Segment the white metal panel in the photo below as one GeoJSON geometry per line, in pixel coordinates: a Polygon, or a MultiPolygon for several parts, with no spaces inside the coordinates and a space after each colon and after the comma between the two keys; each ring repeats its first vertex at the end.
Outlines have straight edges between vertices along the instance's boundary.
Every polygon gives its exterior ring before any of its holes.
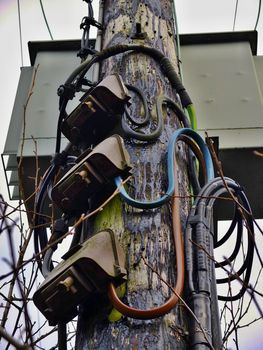
{"type": "MultiPolygon", "coordinates": [[[[35,67],[37,71],[35,78],[35,82],[32,95],[29,102],[26,114],[26,131],[25,138],[29,139],[33,136],[35,138],[56,138],[56,129],[59,112],[59,99],[57,92],[58,87],[63,84],[71,73],[80,63],[80,61],[75,52],[69,51],[47,52],[38,52],[35,61],[35,67]]],[[[79,103],[77,97],[73,103],[74,106],[79,103]]]]}
{"type": "Polygon", "coordinates": [[[261,94],[262,98],[263,96],[263,56],[255,56],[253,57],[256,71],[259,85],[260,86],[261,94]]]}
{"type": "MultiPolygon", "coordinates": [[[[50,156],[50,159],[53,155],[54,157],[56,143],[56,139],[54,136],[50,137],[46,135],[43,137],[34,138],[32,137],[24,140],[23,145],[23,157],[31,157],[35,158],[35,153],[39,157],[46,156],[50,156]]],[[[68,142],[69,142],[65,137],[61,137],[61,150],[63,150],[68,142]]],[[[19,152],[18,155],[19,157],[19,152]]]]}
{"type": "Polygon", "coordinates": [[[17,155],[21,131],[23,127],[24,105],[25,105],[32,78],[33,71],[33,67],[22,67],[21,69],[19,82],[17,90],[11,118],[10,122],[7,136],[3,153],[6,154],[17,155]]]}
{"type": "MultiPolygon", "coordinates": [[[[36,156],[45,159],[45,166],[49,166],[49,159],[54,154],[56,141],[57,123],[59,115],[59,98],[57,94],[58,87],[63,84],[72,72],[80,63],[80,59],[76,56],[77,52],[68,50],[64,51],[40,51],[36,55],[34,67],[22,67],[20,80],[10,123],[9,128],[8,135],[2,157],[7,182],[9,186],[9,196],[13,199],[17,199],[18,191],[17,181],[14,180],[18,177],[17,171],[18,159],[20,157],[22,148],[23,158],[27,160],[28,169],[26,169],[27,174],[24,176],[29,176],[31,169],[35,169],[36,156]],[[24,108],[29,94],[31,94],[25,113],[24,108]],[[34,79],[34,69],[36,69],[36,74],[34,79]],[[14,192],[12,191],[14,185],[14,192]]],[[[79,97],[83,94],[78,94],[74,100],[69,102],[69,107],[66,111],[70,112],[79,102],[79,97]]],[[[62,150],[68,141],[62,136],[61,142],[62,150]]],[[[89,80],[92,76],[92,69],[87,76],[89,80]]]]}
{"type": "Polygon", "coordinates": [[[220,136],[220,145],[222,148],[233,147],[250,147],[250,145],[263,146],[263,138],[258,136],[263,133],[263,109],[262,100],[252,55],[249,43],[242,42],[240,43],[231,43],[182,46],[182,55],[184,84],[189,92],[196,107],[198,128],[200,131],[208,130],[211,135],[220,136]]]}

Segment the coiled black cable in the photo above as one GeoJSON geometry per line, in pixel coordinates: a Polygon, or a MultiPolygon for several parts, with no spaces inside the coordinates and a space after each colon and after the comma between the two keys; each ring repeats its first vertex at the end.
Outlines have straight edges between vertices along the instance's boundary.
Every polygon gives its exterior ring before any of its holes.
{"type": "MultiPolygon", "coordinates": [[[[72,164],[72,156],[68,157],[68,153],[73,145],[69,142],[65,148],[60,154],[56,154],[50,166],[44,175],[39,187],[39,191],[37,193],[35,197],[35,206],[34,229],[34,249],[39,269],[42,271],[42,266],[41,259],[40,255],[41,251],[45,249],[48,243],[47,233],[46,228],[47,224],[46,215],[43,215],[44,209],[44,205],[46,197],[48,193],[48,189],[51,183],[53,183],[54,179],[60,168],[72,164]]],[[[42,254],[42,258],[44,258],[45,254],[46,253],[42,254]]]]}
{"type": "MultiPolygon", "coordinates": [[[[243,273],[245,274],[240,291],[235,295],[229,296],[221,295],[217,296],[219,300],[228,301],[232,301],[240,299],[244,294],[249,283],[253,261],[254,247],[254,231],[253,220],[250,205],[243,191],[238,184],[229,178],[225,178],[225,182],[220,178],[216,178],[202,189],[192,208],[188,221],[186,232],[186,250],[191,254],[188,258],[187,268],[189,268],[189,284],[192,291],[196,290],[193,280],[193,266],[189,266],[194,264],[189,243],[193,238],[195,227],[199,222],[203,225],[202,230],[211,232],[212,228],[210,227],[211,221],[211,208],[213,207],[215,200],[230,190],[235,196],[239,202],[245,209],[242,214],[235,214],[234,222],[238,224],[238,230],[235,248],[229,258],[222,262],[222,265],[217,263],[216,267],[225,266],[235,259],[240,248],[243,223],[244,219],[246,221],[247,231],[247,237],[248,241],[247,245],[246,256],[240,269],[236,273],[232,274],[226,278],[218,279],[216,283],[229,283],[240,278],[243,273]],[[202,213],[203,208],[207,208],[202,213]],[[228,189],[226,189],[225,184],[227,185],[228,189]]],[[[212,251],[208,251],[203,253],[213,256],[212,251]]],[[[215,242],[215,246],[219,247],[225,240],[221,241],[220,245],[215,242]]],[[[233,232],[234,228],[232,224],[230,232],[233,232]]],[[[197,246],[201,242],[196,242],[197,246]]],[[[240,207],[236,210],[241,210],[240,207]]]]}
{"type": "Polygon", "coordinates": [[[143,105],[144,115],[143,117],[137,118],[136,119],[131,116],[128,110],[127,106],[125,106],[125,115],[129,121],[133,124],[137,126],[144,126],[148,124],[150,119],[150,115],[148,106],[147,101],[145,95],[142,91],[142,90],[137,87],[130,84],[125,84],[129,91],[130,90],[137,94],[141,101],[143,105]]]}
{"type": "MultiPolygon", "coordinates": [[[[230,256],[229,256],[227,260],[222,261],[218,262],[215,263],[215,267],[222,267],[228,265],[230,261],[231,262],[235,260],[240,250],[242,241],[243,227],[242,217],[240,211],[236,209],[236,213],[234,218],[232,221],[231,226],[233,222],[235,224],[234,228],[237,227],[236,240],[234,249],[230,256]]],[[[224,240],[219,240],[222,242],[226,242],[226,240],[225,239],[230,230],[228,230],[227,234],[224,235],[224,240]]],[[[224,243],[220,243],[222,244],[217,244],[217,248],[218,247],[224,243]]],[[[232,234],[234,230],[235,229],[233,229],[232,234]]]]}
{"type": "MultiPolygon", "coordinates": [[[[61,124],[66,115],[66,108],[68,101],[74,97],[75,92],[81,90],[82,81],[85,75],[93,65],[113,56],[130,51],[138,53],[142,53],[151,57],[158,62],[163,72],[167,77],[172,87],[178,94],[180,98],[182,106],[186,107],[192,104],[192,102],[175,69],[169,59],[160,51],[154,48],[148,47],[141,45],[116,45],[94,54],[90,60],[86,60],[79,65],[70,75],[63,85],[59,87],[58,94],[60,97],[59,107],[60,111],[57,128],[56,154],[60,151],[61,129],[61,124]]],[[[162,125],[158,125],[160,130],[161,126],[162,125]]]]}

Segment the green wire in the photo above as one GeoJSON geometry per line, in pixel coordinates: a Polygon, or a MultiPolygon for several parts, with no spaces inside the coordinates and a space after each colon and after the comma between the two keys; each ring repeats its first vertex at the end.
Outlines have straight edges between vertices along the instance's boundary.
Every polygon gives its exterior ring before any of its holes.
{"type": "MultiPolygon", "coordinates": [[[[195,109],[193,104],[189,104],[191,105],[188,105],[186,109],[187,109],[188,116],[190,120],[191,126],[194,131],[197,131],[197,121],[195,109]]],[[[195,159],[195,162],[196,172],[199,173],[199,164],[195,159]]],[[[190,192],[192,196],[194,193],[192,185],[190,185],[190,192]]],[[[192,197],[192,205],[194,201],[194,197],[192,197]]]]}
{"type": "Polygon", "coordinates": [[[191,105],[188,105],[186,109],[187,109],[188,114],[190,121],[192,129],[195,131],[197,130],[197,121],[196,112],[193,104],[189,104],[191,105]]]}

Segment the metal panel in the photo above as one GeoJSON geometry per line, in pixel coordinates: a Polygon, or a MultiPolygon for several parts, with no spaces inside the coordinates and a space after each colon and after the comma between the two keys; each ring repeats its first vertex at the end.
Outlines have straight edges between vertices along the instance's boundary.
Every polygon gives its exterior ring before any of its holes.
{"type": "Polygon", "coordinates": [[[12,172],[9,180],[9,185],[13,186],[17,186],[19,185],[19,181],[18,174],[17,172],[12,172]]]}
{"type": "Polygon", "coordinates": [[[30,87],[31,81],[32,81],[33,67],[22,67],[13,109],[11,117],[7,136],[2,156],[2,162],[5,173],[6,180],[8,187],[8,193],[10,199],[18,199],[18,183],[13,182],[15,178],[18,178],[17,157],[21,133],[22,132],[24,115],[24,108],[30,87]]]}
{"type": "MultiPolygon", "coordinates": [[[[263,187],[262,164],[262,158],[258,156],[254,153],[254,149],[247,148],[245,149],[237,149],[219,150],[219,158],[222,163],[223,170],[225,175],[230,177],[237,181],[244,190],[250,202],[253,214],[256,219],[262,218],[263,210],[263,203],[260,194],[263,187]]],[[[233,203],[226,203],[226,201],[219,201],[217,214],[219,220],[231,219],[233,215],[233,203]]],[[[259,148],[258,151],[263,152],[263,148],[259,148]]]]}
{"type": "MultiPolygon", "coordinates": [[[[233,144],[232,136],[241,131],[245,137],[241,140],[237,138],[238,143],[234,147],[247,147],[253,143],[255,136],[251,131],[252,129],[257,133],[260,128],[263,132],[263,106],[250,46],[248,42],[242,42],[238,43],[229,43],[183,46],[182,49],[182,56],[184,80],[185,85],[189,91],[197,110],[198,122],[198,129],[212,131],[212,134],[216,135],[216,131],[220,132],[223,138],[220,143],[224,149],[226,144],[233,144]],[[246,136],[245,130],[250,130],[246,136]],[[233,134],[228,132],[233,130],[233,134]]],[[[257,140],[257,146],[263,146],[263,138],[257,140]]]]}
{"type": "MultiPolygon", "coordinates": [[[[76,55],[78,51],[76,47],[76,43],[69,42],[70,47],[67,47],[67,42],[63,42],[62,46],[59,45],[60,42],[50,44],[49,42],[36,42],[28,45],[34,49],[34,67],[22,67],[22,68],[13,110],[2,158],[8,189],[10,199],[18,199],[19,195],[18,181],[18,163],[22,148],[24,169],[22,182],[24,187],[25,199],[35,191],[33,178],[36,171],[36,155],[37,155],[40,168],[39,175],[41,176],[49,165],[51,157],[55,150],[57,124],[59,113],[58,105],[59,101],[57,94],[58,87],[63,84],[72,71],[80,64],[80,60],[76,55]],[[34,83],[30,99],[26,109],[26,113],[24,113],[24,107],[32,85],[34,83]],[[33,82],[34,71],[36,68],[37,71],[33,82]],[[25,124],[25,134],[23,139],[23,130],[25,124]]],[[[77,95],[73,102],[69,103],[68,113],[79,103],[77,95]]],[[[33,210],[33,198],[27,204],[29,210],[33,210]]],[[[62,136],[62,149],[68,141],[62,136]]],[[[87,76],[89,80],[92,76],[92,69],[87,76]]]]}
{"type": "Polygon", "coordinates": [[[188,45],[205,44],[207,45],[212,44],[229,43],[248,42],[250,45],[251,51],[253,55],[257,55],[258,37],[258,32],[255,30],[251,30],[247,31],[240,31],[222,32],[198,33],[180,34],[180,44],[183,46],[188,45]]]}
{"type": "Polygon", "coordinates": [[[4,150],[3,154],[13,154],[17,155],[18,147],[22,128],[23,122],[24,108],[30,87],[33,71],[33,67],[22,67],[21,70],[15,101],[10,121],[7,137],[5,144],[4,150]]]}
{"type": "MultiPolygon", "coordinates": [[[[33,137],[37,139],[40,138],[56,138],[56,127],[59,111],[58,107],[59,103],[59,99],[57,95],[57,90],[60,85],[64,83],[67,78],[70,74],[80,63],[79,59],[74,52],[61,51],[59,52],[39,52],[36,57],[35,64],[37,68],[33,93],[28,106],[26,116],[26,122],[27,124],[25,138],[29,139],[33,137]]],[[[78,100],[74,99],[73,107],[74,107],[78,104],[78,100]]]]}
{"type": "Polygon", "coordinates": [[[263,96],[263,56],[255,56],[254,58],[253,56],[256,71],[259,85],[260,86],[261,94],[262,98],[263,96]]]}

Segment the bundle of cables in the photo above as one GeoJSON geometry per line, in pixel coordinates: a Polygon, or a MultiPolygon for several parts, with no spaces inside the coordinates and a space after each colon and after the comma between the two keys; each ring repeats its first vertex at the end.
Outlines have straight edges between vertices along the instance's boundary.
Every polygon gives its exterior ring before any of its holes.
{"type": "Polygon", "coordinates": [[[184,259],[182,231],[180,216],[180,212],[178,186],[177,167],[175,157],[175,148],[176,144],[179,140],[187,142],[196,154],[196,155],[204,166],[203,171],[205,173],[206,181],[210,181],[214,178],[213,163],[208,148],[199,135],[191,129],[187,128],[181,128],[173,133],[168,145],[167,163],[168,171],[168,188],[165,194],[161,197],[152,201],[141,201],[131,198],[122,184],[120,177],[115,178],[116,187],[119,187],[120,193],[124,201],[128,204],[134,207],[144,209],[153,209],[161,206],[170,201],[172,202],[172,221],[173,235],[176,257],[176,261],[177,281],[176,285],[173,289],[171,297],[161,306],[146,310],[136,309],[125,304],[119,299],[113,283],[109,284],[108,294],[113,306],[124,315],[134,318],[143,319],[151,319],[162,316],[171,311],[175,306],[180,298],[183,289],[184,281],[184,259]]]}
{"type": "MultiPolygon", "coordinates": [[[[190,212],[185,233],[185,244],[186,264],[188,288],[189,297],[191,301],[193,310],[205,329],[207,330],[208,338],[217,333],[215,324],[219,324],[217,309],[211,310],[211,299],[216,295],[216,291],[212,289],[211,279],[213,275],[214,267],[219,268],[223,268],[228,265],[230,271],[227,277],[215,280],[219,284],[231,284],[232,281],[237,280],[242,284],[238,294],[218,295],[218,300],[229,301],[233,301],[237,300],[243,296],[248,286],[253,262],[254,246],[254,233],[253,220],[250,205],[242,189],[236,182],[229,178],[215,178],[202,188],[193,205],[190,212]],[[235,209],[235,214],[232,223],[224,236],[219,241],[213,234],[213,208],[215,201],[224,195],[229,195],[233,198],[235,209]],[[225,260],[214,263],[214,258],[213,249],[219,247],[225,243],[233,233],[235,228],[237,228],[236,241],[233,250],[225,260]],[[242,246],[244,221],[247,233],[247,246],[243,263],[237,272],[233,272],[232,265],[238,254],[242,246]],[[240,277],[244,275],[243,279],[240,277]]],[[[201,331],[192,333],[192,346],[199,344],[208,344],[201,331]]],[[[194,324],[192,329],[198,329],[198,325],[194,324]]]]}
{"type": "MultiPolygon", "coordinates": [[[[61,135],[61,126],[63,121],[67,116],[66,108],[69,100],[74,98],[76,91],[88,91],[82,89],[85,82],[84,78],[87,73],[94,64],[99,63],[110,57],[128,52],[133,53],[141,53],[149,56],[155,60],[160,65],[163,72],[168,79],[172,87],[179,96],[183,108],[186,108],[190,118],[192,127],[196,125],[195,117],[195,113],[192,102],[188,94],[170,60],[160,51],[154,48],[148,47],[141,45],[116,45],[94,54],[90,60],[87,59],[74,70],[67,79],[64,84],[59,87],[58,94],[60,96],[59,107],[60,112],[58,120],[57,132],[56,153],[59,153],[60,149],[61,135]]],[[[146,137],[144,141],[149,141],[157,138],[160,134],[162,130],[162,122],[161,118],[158,118],[158,122],[157,131],[152,135],[146,137]]],[[[140,137],[139,133],[132,132],[124,123],[124,131],[126,131],[127,135],[133,137],[140,137]]]]}
{"type": "MultiPolygon", "coordinates": [[[[127,88],[139,96],[144,108],[144,116],[140,122],[131,117],[126,109],[121,122],[124,136],[148,143],[156,141],[163,131],[163,114],[162,110],[164,105],[170,107],[178,117],[181,128],[175,131],[172,135],[168,145],[167,156],[167,167],[168,187],[165,194],[159,198],[149,201],[143,201],[132,198],[127,192],[119,175],[114,181],[123,199],[128,205],[145,210],[154,209],[170,202],[172,206],[172,226],[176,257],[176,263],[177,281],[170,298],[161,306],[146,310],[137,309],[127,305],[120,300],[116,292],[114,283],[110,283],[108,289],[108,295],[114,307],[123,314],[129,317],[141,319],[152,319],[163,315],[170,311],[177,303],[183,290],[184,285],[185,263],[189,294],[194,312],[207,332],[207,336],[198,330],[198,326],[194,320],[192,342],[192,346],[210,346],[210,344],[221,344],[220,333],[211,319],[212,309],[216,303],[211,302],[211,298],[216,294],[216,290],[211,291],[213,277],[213,249],[218,247],[227,241],[237,225],[237,236],[234,250],[226,260],[215,264],[216,268],[226,266],[236,258],[241,246],[243,221],[245,218],[248,235],[248,240],[246,256],[240,269],[226,278],[218,279],[217,283],[221,284],[230,283],[238,278],[242,283],[242,287],[236,295],[218,295],[220,300],[231,301],[239,299],[245,293],[250,277],[253,259],[254,241],[254,233],[250,207],[245,195],[240,186],[230,179],[214,178],[213,162],[207,146],[196,131],[196,118],[192,102],[173,66],[169,59],[157,49],[140,45],[119,45],[108,48],[100,52],[95,52],[90,60],[84,60],[90,49],[87,44],[90,23],[99,27],[98,23],[91,23],[93,16],[90,5],[89,0],[89,16],[82,25],[84,30],[81,54],[83,61],[70,75],[63,85],[59,87],[58,92],[60,99],[59,105],[60,113],[58,120],[56,147],[56,157],[60,158],[61,126],[67,115],[66,108],[69,100],[73,98],[77,91],[86,91],[83,86],[88,85],[85,79],[85,75],[93,65],[115,55],[126,53],[141,53],[149,56],[159,63],[162,70],[175,92],[179,96],[183,110],[177,103],[165,96],[159,96],[156,102],[156,128],[147,134],[136,130],[149,122],[149,116],[146,99],[140,89],[127,84],[127,88]],[[184,255],[182,230],[179,212],[179,196],[175,149],[177,141],[182,141],[189,146],[189,175],[193,188],[193,194],[197,196],[189,215],[185,235],[185,253],[184,255]],[[235,215],[231,226],[225,236],[219,240],[213,236],[213,206],[216,199],[230,191],[235,198],[235,215]],[[193,154],[197,158],[205,180],[205,185],[201,188],[195,165],[193,154]],[[244,280],[240,279],[244,273],[244,280]],[[183,109],[189,114],[186,116],[183,109]]],[[[35,251],[38,257],[47,246],[48,240],[41,216],[45,196],[60,167],[72,163],[69,153],[62,151],[66,154],[62,163],[53,162],[43,179],[39,192],[36,197],[35,242],[35,251]]],[[[52,255],[56,246],[42,254],[44,261],[43,267],[39,258],[39,265],[45,277],[52,269],[52,255]]],[[[55,222],[53,231],[56,239],[63,235],[68,230],[68,218],[64,216],[55,222]]],[[[72,242],[72,246],[78,241],[75,237],[72,242]]],[[[79,237],[79,231],[75,235],[79,237]]]]}
{"type": "MultiPolygon", "coordinates": [[[[149,117],[144,97],[140,90],[130,86],[128,88],[138,94],[144,105],[145,117],[140,125],[128,115],[127,109],[122,119],[122,127],[125,137],[147,142],[156,141],[163,131],[163,117],[162,112],[163,104],[171,107],[177,116],[182,127],[173,134],[169,143],[167,155],[168,188],[164,196],[152,201],[144,202],[131,198],[125,190],[120,177],[115,178],[115,185],[119,187],[121,196],[126,203],[137,208],[150,209],[159,207],[171,201],[172,205],[172,226],[176,257],[177,281],[171,296],[162,306],[147,310],[141,310],[125,305],[118,297],[113,283],[109,284],[108,294],[115,308],[125,315],[135,318],[144,319],[149,319],[161,316],[170,311],[177,303],[183,290],[185,269],[182,232],[179,212],[179,206],[177,176],[177,167],[175,159],[175,146],[178,141],[182,141],[188,144],[190,148],[189,156],[190,176],[194,184],[194,193],[199,192],[200,187],[192,155],[195,154],[201,165],[207,182],[212,180],[214,176],[212,160],[207,147],[200,136],[190,127],[189,118],[192,128],[196,128],[195,112],[190,98],[170,60],[161,52],[157,49],[140,45],[119,45],[108,48],[100,52],[94,52],[89,45],[89,28],[91,24],[101,28],[100,24],[94,21],[91,0],[85,0],[89,7],[89,16],[84,18],[81,27],[84,31],[79,54],[83,61],[80,65],[58,89],[60,114],[58,120],[55,159],[60,158],[61,126],[67,115],[66,108],[69,100],[73,99],[77,91],[87,91],[84,86],[93,86],[85,78],[86,73],[94,64],[99,63],[112,56],[128,52],[133,53],[141,53],[149,56],[157,62],[173,88],[180,98],[181,104],[188,112],[188,118],[176,102],[164,96],[159,97],[156,104],[157,125],[154,131],[147,134],[139,132],[129,125],[133,124],[139,127],[148,123],[149,117]],[[88,53],[94,54],[90,60],[85,60],[88,53]]],[[[59,169],[72,162],[68,152],[63,151],[65,156],[62,162],[54,161],[43,178],[36,200],[35,208],[36,212],[35,221],[35,249],[38,259],[38,264],[45,278],[52,269],[52,255],[57,245],[47,249],[48,243],[45,220],[42,219],[43,208],[45,199],[48,189],[52,184],[59,169]],[[43,258],[43,266],[41,261],[43,258]]],[[[52,239],[57,241],[68,231],[68,217],[64,216],[54,222],[52,239]]],[[[60,347],[66,346],[65,341],[66,335],[63,321],[59,328],[60,347]]],[[[73,238],[72,245],[78,240],[73,238]]],[[[77,231],[74,236],[79,236],[77,231]]]]}
{"type": "MultiPolygon", "coordinates": [[[[46,201],[52,198],[48,198],[50,187],[52,187],[54,180],[58,172],[62,168],[67,168],[73,166],[76,160],[76,157],[68,155],[72,146],[69,142],[64,151],[54,157],[50,166],[45,173],[41,181],[39,189],[35,197],[35,206],[34,229],[34,248],[38,266],[45,278],[52,267],[51,261],[47,262],[47,256],[51,257],[50,250],[54,251],[57,247],[56,243],[52,248],[48,249],[49,253],[47,254],[46,250],[48,243],[47,226],[50,226],[48,218],[44,213],[44,206],[46,201]],[[44,264],[42,267],[42,261],[44,257],[44,264]],[[48,264],[49,268],[45,265],[48,264]]],[[[64,216],[54,222],[53,233],[52,241],[56,240],[68,231],[68,226],[67,224],[68,218],[64,216]]]]}

